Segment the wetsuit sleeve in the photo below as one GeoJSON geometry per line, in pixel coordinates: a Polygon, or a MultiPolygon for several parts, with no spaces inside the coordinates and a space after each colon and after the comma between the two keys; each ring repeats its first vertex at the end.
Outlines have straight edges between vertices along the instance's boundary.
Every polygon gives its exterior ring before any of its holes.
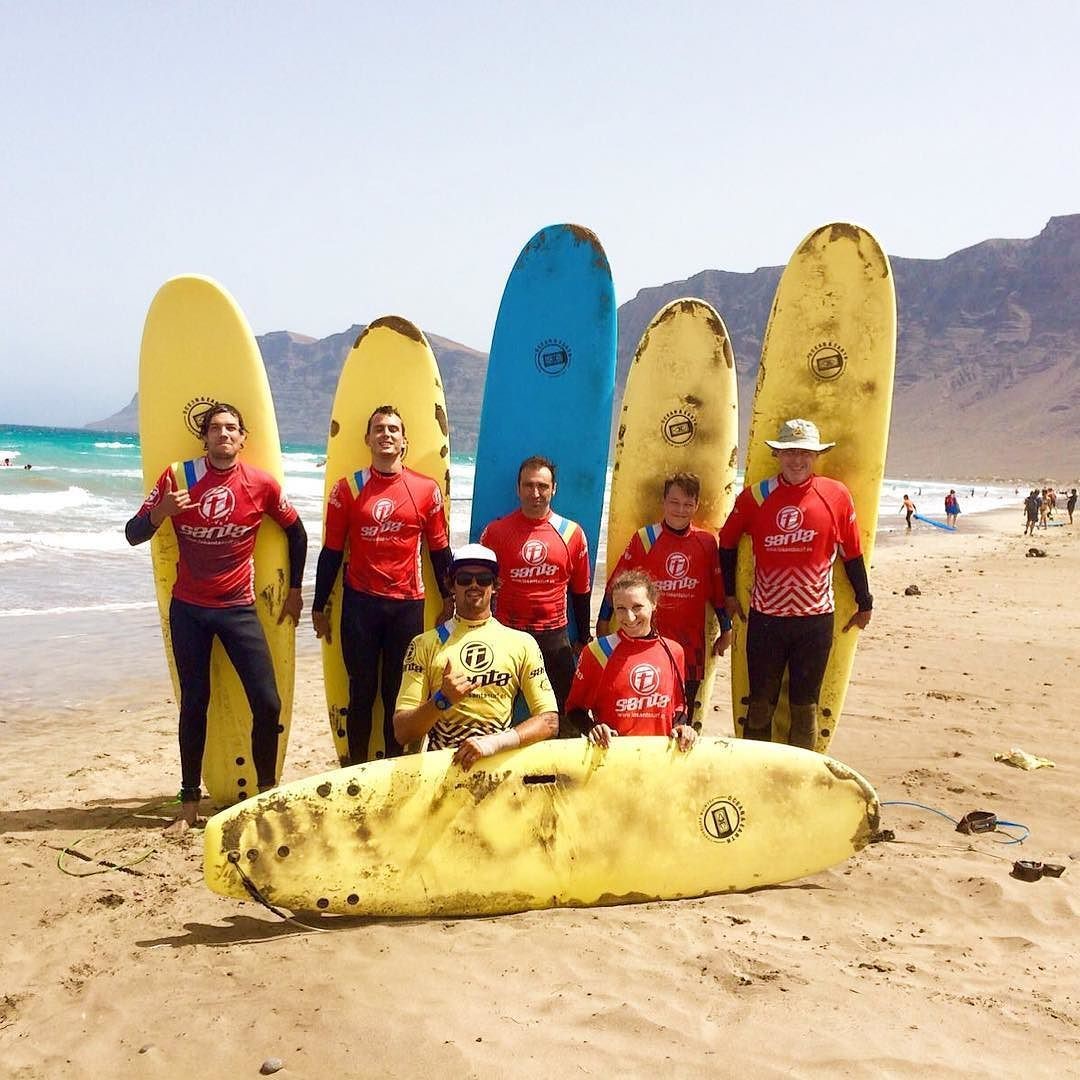
{"type": "Polygon", "coordinates": [[[164,494],[173,489],[171,469],[166,469],[161,475],[137,512],[125,525],[125,537],[130,545],[135,546],[150,540],[160,526],[154,526],[149,516],[152,509],[159,504],[164,494]]]}
{"type": "Polygon", "coordinates": [[[452,555],[449,547],[445,546],[438,550],[429,550],[430,556],[440,594],[447,599],[452,593],[447,584],[450,574],[452,563],[452,555]]]}
{"type": "Polygon", "coordinates": [[[288,548],[289,566],[289,589],[299,589],[302,585],[306,561],[308,541],[306,530],[300,518],[296,515],[294,521],[284,528],[288,548]]]}
{"type": "Polygon", "coordinates": [[[570,599],[577,629],[577,640],[584,644],[591,640],[591,626],[590,593],[586,592],[582,593],[571,592],[570,599]]]}
{"type": "Polygon", "coordinates": [[[317,563],[315,589],[312,608],[314,612],[322,612],[329,598],[344,557],[343,551],[324,546],[321,550],[317,563]]]}
{"type": "Polygon", "coordinates": [[[736,595],[737,565],[738,547],[727,548],[720,546],[719,551],[719,560],[725,595],[730,596],[736,595]]]}
{"type": "Polygon", "coordinates": [[[548,677],[539,645],[530,635],[527,641],[522,644],[519,673],[521,689],[527,704],[530,717],[543,713],[558,711],[558,705],[548,677]]]}
{"type": "Polygon", "coordinates": [[[868,579],[863,554],[844,561],[843,565],[854,592],[859,611],[871,611],[873,604],[873,598],[869,590],[868,579]]]}
{"type": "Polygon", "coordinates": [[[733,508],[719,534],[719,559],[726,596],[735,596],[737,555],[739,541],[750,525],[749,515],[754,505],[752,494],[749,489],[744,489],[737,498],[733,508]]]}
{"type": "Polygon", "coordinates": [[[403,664],[401,683],[394,710],[413,709],[419,706],[431,696],[428,674],[429,660],[424,644],[424,634],[414,638],[407,649],[403,664]]]}
{"type": "Polygon", "coordinates": [[[327,547],[343,553],[347,534],[350,511],[352,500],[347,479],[342,477],[334,485],[327,500],[323,544],[327,547]]]}
{"type": "Polygon", "coordinates": [[[592,709],[597,670],[596,660],[588,649],[582,652],[564,707],[569,718],[575,712],[580,715],[574,718],[582,730],[586,730],[592,725],[592,719],[588,714],[588,710],[592,709]]]}

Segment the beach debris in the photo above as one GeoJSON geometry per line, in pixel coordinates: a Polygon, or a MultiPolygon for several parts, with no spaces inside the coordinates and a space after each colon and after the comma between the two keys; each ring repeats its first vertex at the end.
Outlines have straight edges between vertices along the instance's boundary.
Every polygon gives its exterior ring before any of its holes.
{"type": "Polygon", "coordinates": [[[268,1058],[262,1064],[260,1068],[260,1074],[265,1075],[271,1075],[279,1071],[284,1068],[284,1061],[279,1058],[268,1058]]]}
{"type": "Polygon", "coordinates": [[[1049,759],[1029,753],[1017,747],[1013,747],[1007,752],[999,752],[994,755],[995,761],[1028,771],[1046,767],[1056,767],[1054,762],[1049,759]]]}
{"type": "Polygon", "coordinates": [[[1010,876],[1026,882],[1034,882],[1044,877],[1061,877],[1065,870],[1064,865],[1025,860],[1014,861],[1010,876]]]}
{"type": "Polygon", "coordinates": [[[909,584],[904,591],[904,595],[911,596],[916,596],[921,595],[921,591],[917,584],[909,584]]]}
{"type": "Polygon", "coordinates": [[[1041,558],[1046,557],[1046,553],[1045,549],[1034,547],[1030,547],[1026,553],[1026,557],[1032,557],[1041,558]]]}

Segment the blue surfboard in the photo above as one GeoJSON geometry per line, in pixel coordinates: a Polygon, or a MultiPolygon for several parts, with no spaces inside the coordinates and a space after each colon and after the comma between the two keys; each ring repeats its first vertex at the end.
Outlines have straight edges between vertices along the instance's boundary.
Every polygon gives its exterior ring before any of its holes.
{"type": "Polygon", "coordinates": [[[945,523],[941,522],[935,520],[916,513],[913,516],[920,521],[947,531],[957,531],[955,526],[951,526],[945,523]]]}
{"type": "Polygon", "coordinates": [[[477,447],[470,536],[475,541],[489,522],[518,508],[517,471],[522,459],[535,454],[546,456],[557,465],[557,490],[551,506],[555,512],[578,523],[587,535],[591,568],[595,566],[609,449],[615,375],[617,333],[615,296],[608,260],[596,236],[584,227],[562,224],[541,229],[521,251],[506,284],[496,322],[488,366],[477,447]]]}

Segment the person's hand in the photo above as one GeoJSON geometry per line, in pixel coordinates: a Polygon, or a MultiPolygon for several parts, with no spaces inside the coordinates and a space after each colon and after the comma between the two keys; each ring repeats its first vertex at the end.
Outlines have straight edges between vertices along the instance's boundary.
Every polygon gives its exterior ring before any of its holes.
{"type": "Polygon", "coordinates": [[[192,502],[189,491],[167,491],[160,501],[150,512],[151,523],[157,527],[167,518],[175,516],[190,508],[192,502]]]}
{"type": "Polygon", "coordinates": [[[693,727],[689,724],[684,724],[675,725],[672,731],[672,738],[677,740],[678,749],[683,752],[690,750],[697,738],[697,733],[693,727]]]}
{"type": "Polygon", "coordinates": [[[330,617],[325,611],[316,611],[312,610],[312,622],[317,638],[326,640],[327,644],[332,644],[332,629],[330,617]]]}
{"type": "Polygon", "coordinates": [[[479,760],[491,756],[500,751],[520,745],[520,740],[517,732],[512,728],[507,730],[468,738],[458,747],[452,760],[466,771],[479,760]]]}
{"type": "Polygon", "coordinates": [[[730,646],[732,639],[732,630],[729,629],[720,633],[715,640],[712,647],[712,655],[718,657],[722,657],[730,646]]]}
{"type": "Polygon", "coordinates": [[[865,611],[856,611],[848,621],[844,627],[842,632],[846,633],[854,627],[864,630],[871,620],[872,611],[867,610],[865,611]]]}
{"type": "Polygon", "coordinates": [[[455,600],[453,595],[443,598],[443,603],[436,623],[440,625],[450,620],[455,615],[455,600]]]}
{"type": "Polygon", "coordinates": [[[724,604],[725,610],[729,618],[734,619],[737,615],[742,621],[746,622],[746,615],[741,605],[736,596],[726,596],[724,604]]]}
{"type": "Polygon", "coordinates": [[[277,620],[279,626],[288,618],[292,620],[294,627],[298,625],[303,611],[303,602],[301,588],[290,588],[283,603],[282,610],[277,620]]]}
{"type": "Polygon", "coordinates": [[[443,694],[455,705],[465,697],[472,693],[475,687],[471,679],[464,674],[452,671],[451,664],[448,659],[443,672],[440,688],[443,694]]]}
{"type": "Polygon", "coordinates": [[[604,723],[596,723],[587,733],[587,738],[592,744],[607,749],[610,745],[611,738],[617,737],[618,732],[604,723]]]}

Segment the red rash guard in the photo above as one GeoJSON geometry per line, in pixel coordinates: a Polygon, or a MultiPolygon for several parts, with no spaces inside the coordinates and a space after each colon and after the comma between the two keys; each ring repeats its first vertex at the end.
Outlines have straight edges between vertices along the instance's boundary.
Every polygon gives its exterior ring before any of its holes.
{"type": "Polygon", "coordinates": [[[138,512],[147,515],[169,491],[188,490],[193,505],[171,519],[178,541],[179,557],[173,595],[176,599],[202,607],[221,608],[254,604],[254,574],[253,551],[262,517],[265,513],[284,529],[296,522],[298,514],[285,497],[278,482],[270,474],[239,461],[228,470],[215,469],[205,457],[176,464],[163,472],[138,512]]]}
{"type": "Polygon", "coordinates": [[[544,519],[533,520],[519,510],[487,524],[479,541],[496,552],[499,564],[500,589],[495,599],[498,621],[517,629],[539,631],[558,629],[568,625],[567,589],[576,594],[587,594],[591,588],[587,541],[581,526],[550,511],[544,519]]]}
{"type": "Polygon", "coordinates": [[[806,616],[833,612],[832,565],[838,553],[844,561],[863,554],[850,491],[839,481],[815,475],[800,485],[787,484],[779,475],[742,490],[720,534],[720,547],[735,548],[744,532],[751,537],[755,564],[751,607],[764,614],[780,616],[806,616]]]}
{"type": "Polygon", "coordinates": [[[567,712],[577,709],[591,711],[595,723],[604,723],[622,735],[650,735],[671,736],[674,713],[685,705],[682,689],[683,651],[678,642],[666,639],[664,644],[655,636],[644,638],[631,638],[620,632],[606,637],[595,639],[582,652],[566,704],[567,712]]]}
{"type": "Polygon", "coordinates": [[[342,552],[348,540],[349,554],[345,579],[350,588],[370,595],[396,599],[423,599],[424,593],[421,560],[421,537],[426,538],[430,552],[445,549],[449,544],[442,495],[438,483],[405,467],[399,473],[383,474],[369,468],[337,480],[328,498],[323,544],[330,549],[342,552]]]}
{"type": "Polygon", "coordinates": [[[687,658],[689,678],[700,680],[704,675],[706,610],[709,603],[718,611],[724,608],[724,587],[717,554],[717,537],[711,532],[691,524],[685,533],[675,532],[661,522],[643,527],[634,535],[610,576],[600,613],[600,619],[611,619],[613,611],[609,585],[621,572],[634,569],[644,570],[655,582],[662,596],[652,618],[653,629],[667,638],[672,638],[682,645],[687,658]]]}

